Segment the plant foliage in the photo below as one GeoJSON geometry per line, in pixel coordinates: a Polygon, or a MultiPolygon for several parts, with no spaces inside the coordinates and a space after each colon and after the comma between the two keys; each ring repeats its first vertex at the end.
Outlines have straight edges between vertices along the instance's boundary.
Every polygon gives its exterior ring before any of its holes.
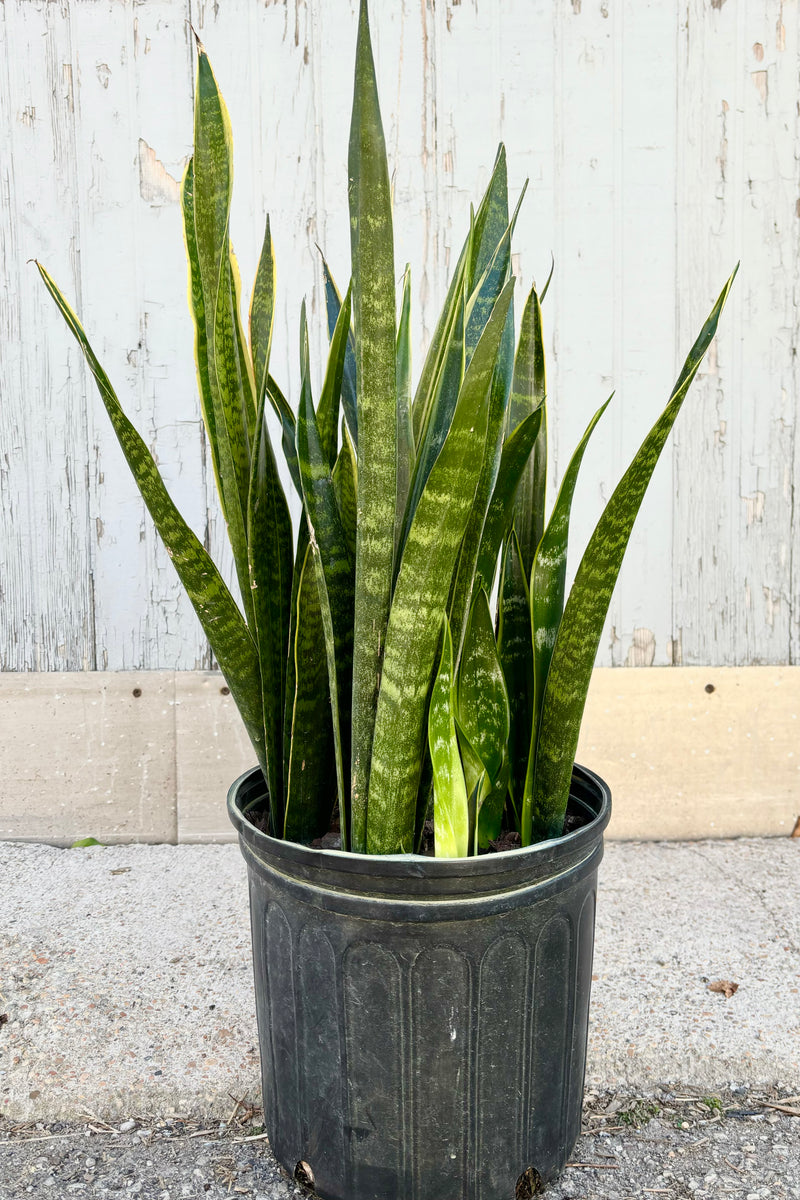
{"type": "Polygon", "coordinates": [[[231,246],[232,143],[227,111],[203,46],[198,43],[193,153],[183,180],[182,201],[200,402],[242,600],[238,606],[202,545],[175,509],[148,449],[127,418],[74,313],[43,266],[40,273],[89,364],[126,459],[238,705],[268,786],[272,835],[307,842],[327,832],[337,809],[343,848],[376,854],[414,851],[426,816],[433,812],[436,854],[458,858],[482,850],[505,829],[517,829],[523,845],[562,834],[578,735],[599,638],[632,527],[661,451],[715,330],[734,277],[729,278],[684,365],[667,405],[631,462],[592,534],[568,598],[565,589],[570,510],[581,460],[604,406],[594,415],[566,471],[552,513],[546,514],[547,404],[541,295],[530,289],[515,344],[511,240],[517,212],[509,217],[506,157],[501,145],[485,195],[470,217],[469,228],[414,391],[411,372],[410,273],[406,267],[398,312],[389,177],[365,0],[361,0],[349,156],[352,280],[343,300],[323,259],[330,351],[318,405],[312,395],[305,311],[300,314],[300,393],[295,412],[269,370],[277,288],[268,220],[246,330],[241,317],[239,271],[231,246]],[[286,468],[303,504],[296,536],[269,434],[268,407],[278,419],[286,468]]]}

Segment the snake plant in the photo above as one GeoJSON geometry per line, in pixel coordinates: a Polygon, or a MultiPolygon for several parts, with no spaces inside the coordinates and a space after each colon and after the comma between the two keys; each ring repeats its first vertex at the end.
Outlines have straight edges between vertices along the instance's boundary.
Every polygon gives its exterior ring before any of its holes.
{"type": "Polygon", "coordinates": [[[276,271],[268,221],[246,326],[241,315],[239,270],[231,246],[232,141],[228,116],[205,50],[198,43],[193,152],[182,181],[182,200],[200,403],[241,595],[237,605],[210,557],[174,507],[147,446],[130,423],[76,316],[43,266],[41,276],[83,351],[136,482],[190,598],[244,721],[267,784],[272,835],[306,843],[327,832],[337,812],[343,847],[358,853],[414,852],[427,816],[433,815],[436,854],[459,857],[479,852],[505,829],[517,829],[523,845],[562,834],[581,719],[602,627],[633,524],[661,450],[714,333],[734,276],[728,280],[688,356],[664,410],[620,481],[590,538],[568,598],[565,583],[570,510],[581,459],[605,404],[595,413],[565,472],[549,518],[546,514],[547,404],[541,294],[531,287],[515,340],[511,243],[517,213],[509,216],[506,159],[501,145],[485,195],[471,215],[465,240],[415,388],[411,383],[410,274],[403,274],[398,307],[389,177],[365,0],[361,0],[348,163],[353,278],[343,298],[323,261],[330,349],[318,403],[312,393],[305,310],[299,316],[301,385],[294,409],[270,371],[276,271]],[[288,475],[303,501],[295,534],[266,419],[268,405],[278,420],[288,475]]]}

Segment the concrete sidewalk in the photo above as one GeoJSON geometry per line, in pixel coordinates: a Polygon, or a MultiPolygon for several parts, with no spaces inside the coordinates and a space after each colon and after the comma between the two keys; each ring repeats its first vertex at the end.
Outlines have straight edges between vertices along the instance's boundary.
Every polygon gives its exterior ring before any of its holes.
{"type": "MultiPolygon", "coordinates": [[[[0,1009],[9,1018],[0,1027],[0,1112],[14,1120],[122,1119],[128,1112],[228,1117],[234,1097],[258,1101],[259,1085],[245,870],[238,846],[120,846],[75,850],[7,843],[0,845],[0,1009]]],[[[800,1088],[800,841],[786,838],[724,842],[610,844],[601,871],[594,987],[587,1084],[603,1089],[626,1088],[646,1092],[661,1083],[680,1082],[709,1090],[739,1084],[800,1088]],[[740,985],[729,999],[707,987],[719,979],[740,985]]]]}

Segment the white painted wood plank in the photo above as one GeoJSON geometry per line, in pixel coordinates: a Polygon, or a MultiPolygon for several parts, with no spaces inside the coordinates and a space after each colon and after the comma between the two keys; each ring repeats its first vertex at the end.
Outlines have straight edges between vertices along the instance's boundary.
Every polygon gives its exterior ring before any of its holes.
{"type": "Polygon", "coordinates": [[[53,670],[94,666],[92,583],[88,553],[88,497],[85,484],[87,449],[82,393],[85,382],[81,358],[29,259],[38,255],[70,292],[79,292],[77,202],[80,186],[75,166],[74,109],[77,83],[73,73],[69,11],[58,5],[19,5],[14,3],[0,6],[0,127],[3,131],[0,173],[0,444],[0,667],[4,670],[53,670]]]}
{"type": "MultiPolygon", "coordinates": [[[[663,402],[675,370],[737,255],[745,259],[714,353],[681,419],[640,518],[603,638],[601,663],[785,661],[800,656],[800,554],[792,498],[800,484],[800,440],[796,435],[797,5],[765,0],[710,6],[700,2],[503,0],[503,5],[402,0],[373,6],[375,46],[395,195],[397,267],[413,264],[416,371],[475,200],[488,177],[498,139],[507,143],[513,200],[526,174],[532,183],[517,229],[518,313],[530,278],[544,279],[554,249],[557,269],[547,306],[555,485],[591,412],[616,385],[617,397],[594,441],[576,499],[572,569],[601,505],[663,402]]],[[[39,250],[78,301],[130,412],[153,446],[182,509],[232,578],[230,554],[204,458],[185,298],[185,266],[173,185],[191,145],[191,49],[185,22],[189,15],[205,42],[232,113],[236,157],[233,233],[248,294],[267,210],[272,214],[280,283],[274,373],[296,399],[298,302],[308,297],[317,387],[326,343],[317,239],[324,245],[342,287],[349,271],[346,168],[356,0],[291,3],[76,0],[68,7],[5,0],[0,102],[14,155],[0,166],[4,190],[2,251],[11,282],[2,295],[2,426],[9,461],[3,463],[0,557],[13,601],[3,609],[2,665],[21,667],[208,666],[208,649],[138,500],[98,402],[24,258],[39,250]],[[37,466],[36,489],[24,463],[31,444],[37,466]]]]}
{"type": "Polygon", "coordinates": [[[742,267],[708,366],[703,371],[691,421],[682,424],[676,466],[676,627],[680,632],[684,662],[783,662],[791,660],[790,606],[797,603],[797,579],[791,580],[792,545],[799,533],[793,521],[791,484],[793,444],[796,440],[796,206],[798,190],[796,86],[798,53],[797,5],[753,1],[709,10],[704,4],[690,3],[683,24],[678,82],[680,143],[684,146],[679,179],[678,265],[682,287],[679,319],[682,344],[687,345],[736,259],[742,257],[742,267]]]}
{"type": "MultiPolygon", "coordinates": [[[[168,0],[137,6],[107,2],[72,6],[74,61],[81,88],[76,114],[76,155],[81,183],[80,226],[84,322],[127,412],[156,456],[165,482],[195,531],[203,536],[205,521],[199,418],[186,297],[186,270],[181,235],[178,183],[191,142],[190,37],[181,8],[168,0]],[[168,87],[171,103],[163,103],[163,88],[168,87]]],[[[174,667],[193,668],[203,661],[206,641],[131,477],[107,417],[92,387],[86,401],[91,442],[90,479],[95,510],[93,546],[98,667],[114,669],[174,667]]]]}
{"type": "MultiPolygon", "coordinates": [[[[618,110],[615,59],[621,17],[617,6],[579,3],[557,6],[558,103],[556,158],[556,273],[553,282],[554,355],[548,381],[550,397],[553,496],[592,413],[608,397],[618,379],[620,282],[615,211],[619,148],[616,136],[618,110]]],[[[620,413],[609,412],[597,429],[582,468],[572,512],[569,576],[573,574],[603,503],[609,498],[612,473],[619,458],[620,413]]],[[[608,661],[607,635],[601,643],[600,662],[608,661]]],[[[617,624],[612,609],[610,624],[617,624]]]]}

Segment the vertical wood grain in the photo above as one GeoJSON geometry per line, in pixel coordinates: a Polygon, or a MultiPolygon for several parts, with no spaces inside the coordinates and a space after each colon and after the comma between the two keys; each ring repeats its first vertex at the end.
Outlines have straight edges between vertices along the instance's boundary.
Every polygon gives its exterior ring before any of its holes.
{"type": "Polygon", "coordinates": [[[681,23],[678,83],[679,138],[683,144],[678,182],[678,276],[681,281],[679,323],[681,345],[685,346],[737,257],[743,259],[740,275],[693,400],[693,417],[678,428],[675,481],[675,625],[683,662],[725,664],[794,661],[790,612],[798,603],[797,576],[792,577],[798,531],[793,502],[792,472],[796,469],[796,368],[797,206],[798,187],[796,85],[798,61],[797,6],[767,0],[709,9],[701,3],[689,3],[681,23]]]}
{"type": "MultiPolygon", "coordinates": [[[[588,452],[575,501],[571,571],[613,486],[663,404],[680,363],[735,260],[744,260],[719,336],[681,415],[636,527],[601,644],[601,665],[784,663],[800,658],[800,553],[797,510],[800,452],[797,430],[798,14],[789,0],[747,0],[710,6],[702,0],[504,0],[498,4],[398,0],[372,6],[375,47],[395,201],[396,261],[413,266],[414,367],[417,371],[475,202],[486,184],[499,139],[507,144],[511,201],[531,178],[516,233],[517,316],[531,280],[544,281],[553,251],[557,268],[545,308],[552,438],[550,500],[590,414],[615,387],[616,396],[588,452]]],[[[38,254],[76,301],[128,412],[152,448],[181,509],[232,581],[232,564],[200,427],[176,186],[192,143],[192,23],[205,42],[231,112],[236,160],[232,232],[248,299],[267,210],[271,213],[279,286],[273,370],[296,402],[298,312],[305,295],[311,315],[313,372],[318,390],[326,345],[318,241],[344,290],[349,270],[346,164],[356,0],[149,0],[74,0],[68,5],[8,0],[0,8],[0,120],[10,152],[0,158],[0,341],[0,665],[4,669],[196,668],[211,665],[207,645],[146,515],[78,355],[25,259],[38,254]]]]}
{"type": "Polygon", "coordinates": [[[4,149],[0,159],[0,257],[2,264],[0,295],[0,667],[4,670],[91,669],[95,664],[87,470],[87,444],[83,363],[66,329],[56,327],[51,305],[28,258],[37,254],[58,269],[65,288],[80,294],[80,251],[78,235],[78,200],[83,183],[78,167],[74,138],[75,81],[69,11],[61,6],[5,4],[0,7],[0,117],[4,149]]]}

